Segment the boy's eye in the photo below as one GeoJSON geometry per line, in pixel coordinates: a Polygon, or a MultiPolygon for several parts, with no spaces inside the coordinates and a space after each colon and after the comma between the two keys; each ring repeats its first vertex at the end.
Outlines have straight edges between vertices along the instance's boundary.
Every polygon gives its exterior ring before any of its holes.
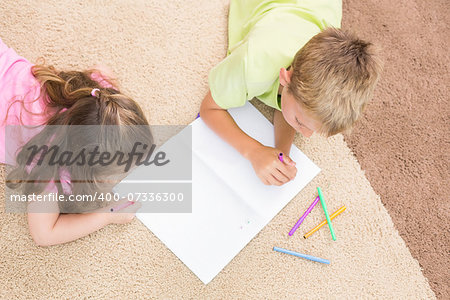
{"type": "Polygon", "coordinates": [[[298,125],[301,126],[305,126],[296,118],[298,117],[295,118],[298,125]]]}

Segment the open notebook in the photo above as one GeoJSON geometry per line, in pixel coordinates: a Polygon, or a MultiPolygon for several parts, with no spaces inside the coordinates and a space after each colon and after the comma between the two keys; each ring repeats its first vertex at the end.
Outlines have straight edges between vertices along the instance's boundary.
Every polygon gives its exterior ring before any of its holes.
{"type": "MultiPolygon", "coordinates": [[[[135,216],[146,226],[205,284],[209,283],[285,205],[319,173],[320,169],[296,147],[292,146],[290,156],[296,163],[298,171],[294,180],[280,187],[264,185],[256,175],[249,161],[245,159],[233,148],[223,141],[199,118],[190,124],[192,132],[192,213],[142,213],[144,205],[135,216]]],[[[245,106],[228,110],[236,122],[248,135],[268,146],[274,146],[274,133],[273,126],[252,104],[248,103],[245,106]]],[[[115,191],[124,195],[134,190],[133,185],[126,183],[144,179],[147,167],[140,167],[115,187],[115,191]]],[[[183,144],[182,139],[186,138],[182,131],[167,142],[183,144]]]]}

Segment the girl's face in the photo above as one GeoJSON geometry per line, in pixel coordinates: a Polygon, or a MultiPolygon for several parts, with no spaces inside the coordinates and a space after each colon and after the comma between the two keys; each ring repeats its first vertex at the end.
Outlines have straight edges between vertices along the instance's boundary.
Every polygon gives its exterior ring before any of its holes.
{"type": "Polygon", "coordinates": [[[290,77],[293,72],[282,69],[280,72],[280,82],[283,87],[281,94],[281,109],[283,116],[288,124],[304,136],[308,138],[316,131],[320,128],[320,122],[313,118],[307,110],[305,106],[298,102],[291,93],[289,93],[287,88],[283,88],[290,82],[290,77]]]}

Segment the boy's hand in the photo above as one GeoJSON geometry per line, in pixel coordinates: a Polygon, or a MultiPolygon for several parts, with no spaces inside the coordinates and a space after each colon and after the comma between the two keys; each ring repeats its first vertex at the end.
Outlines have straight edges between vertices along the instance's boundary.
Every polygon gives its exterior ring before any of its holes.
{"type": "Polygon", "coordinates": [[[278,156],[281,151],[275,148],[263,146],[257,148],[249,155],[249,159],[257,175],[265,185],[275,185],[280,186],[295,178],[297,171],[295,164],[287,155],[283,156],[284,160],[284,163],[279,160],[278,156]]]}

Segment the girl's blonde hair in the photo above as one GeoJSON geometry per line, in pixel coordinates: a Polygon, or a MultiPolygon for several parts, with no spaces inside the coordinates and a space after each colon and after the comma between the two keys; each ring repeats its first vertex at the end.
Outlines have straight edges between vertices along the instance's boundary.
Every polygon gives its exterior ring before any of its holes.
{"type": "MultiPolygon", "coordinates": [[[[68,172],[72,180],[70,185],[73,194],[92,194],[97,191],[106,192],[111,192],[111,187],[118,183],[105,179],[117,174],[116,178],[122,178],[126,175],[122,167],[115,165],[104,166],[72,165],[62,170],[58,164],[52,165],[46,157],[43,164],[33,166],[31,170],[27,170],[27,164],[29,153],[28,147],[35,145],[47,145],[49,148],[54,145],[76,151],[84,148],[90,150],[99,145],[102,151],[113,151],[118,149],[125,153],[129,153],[133,146],[133,141],[139,139],[150,145],[154,141],[147,120],[138,104],[115,88],[104,88],[96,81],[91,78],[94,72],[101,74],[99,70],[75,71],[57,71],[54,67],[40,64],[32,66],[32,72],[41,85],[41,94],[35,101],[43,97],[47,107],[54,108],[55,112],[47,121],[42,131],[32,138],[21,149],[16,158],[17,165],[8,173],[6,182],[8,187],[13,189],[22,188],[24,194],[38,194],[43,192],[48,184],[50,179],[55,181],[60,194],[64,193],[60,178],[61,171],[68,172]],[[82,131],[76,132],[77,125],[100,125],[99,128],[106,128],[110,125],[125,125],[126,129],[117,131],[115,137],[99,143],[98,133],[82,131]],[[60,130],[50,125],[71,125],[64,127],[75,134],[68,134],[67,130],[60,130]],[[90,94],[94,88],[99,90],[94,96],[90,94]]],[[[87,211],[107,205],[106,202],[87,202],[59,203],[61,212],[87,211]]],[[[104,79],[107,83],[114,84],[114,80],[104,79]]]]}
{"type": "Polygon", "coordinates": [[[360,117],[366,105],[371,98],[374,89],[382,70],[382,64],[372,44],[359,39],[349,32],[334,28],[327,28],[315,36],[298,51],[291,66],[293,71],[288,90],[298,101],[304,105],[314,118],[323,125],[317,132],[328,137],[341,132],[350,132],[351,127],[360,117]]]}

